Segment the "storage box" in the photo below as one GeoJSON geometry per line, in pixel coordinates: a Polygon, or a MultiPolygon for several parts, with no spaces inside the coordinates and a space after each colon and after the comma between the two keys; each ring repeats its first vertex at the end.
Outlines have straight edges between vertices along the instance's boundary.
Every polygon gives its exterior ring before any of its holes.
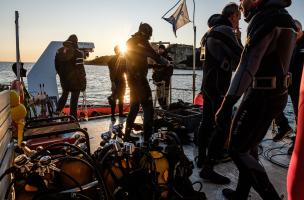
{"type": "Polygon", "coordinates": [[[198,112],[200,111],[197,109],[176,109],[174,110],[166,111],[165,114],[166,116],[174,118],[177,120],[178,120],[186,127],[188,132],[194,132],[197,127],[199,126],[202,116],[202,112],[198,112]]]}

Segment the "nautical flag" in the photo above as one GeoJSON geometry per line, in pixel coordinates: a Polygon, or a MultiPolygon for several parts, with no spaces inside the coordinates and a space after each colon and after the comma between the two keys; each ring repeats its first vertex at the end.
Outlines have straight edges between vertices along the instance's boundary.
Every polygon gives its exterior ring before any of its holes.
{"type": "Polygon", "coordinates": [[[173,31],[176,37],[176,30],[180,28],[190,22],[190,21],[187,9],[186,2],[185,0],[182,0],[182,2],[177,9],[169,18],[167,18],[163,17],[175,7],[175,6],[172,8],[167,12],[165,14],[162,18],[171,24],[172,24],[173,28],[173,31]]]}

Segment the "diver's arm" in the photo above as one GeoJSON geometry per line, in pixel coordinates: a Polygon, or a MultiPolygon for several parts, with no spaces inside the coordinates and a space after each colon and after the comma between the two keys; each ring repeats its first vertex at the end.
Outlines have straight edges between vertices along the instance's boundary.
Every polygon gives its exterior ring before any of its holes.
{"type": "Polygon", "coordinates": [[[151,46],[149,42],[144,42],[146,43],[139,43],[138,45],[141,49],[140,54],[145,55],[143,56],[149,57],[154,60],[159,64],[165,65],[169,65],[169,61],[165,58],[159,55],[151,46]]]}
{"type": "Polygon", "coordinates": [[[230,46],[232,45],[227,46],[225,43],[223,46],[223,48],[226,54],[230,58],[230,62],[232,70],[235,71],[240,61],[241,55],[244,48],[239,42],[236,37],[235,34],[232,30],[229,30],[232,44],[234,45],[230,46]]]}
{"type": "Polygon", "coordinates": [[[113,62],[116,62],[114,60],[114,56],[112,56],[110,60],[109,60],[107,64],[108,66],[111,83],[112,82],[114,81],[114,75],[113,72],[114,74],[113,70],[114,72],[113,66],[113,62]]]}
{"type": "Polygon", "coordinates": [[[275,35],[275,30],[274,30],[266,36],[258,43],[255,46],[247,48],[246,46],[241,57],[240,63],[238,67],[235,75],[229,88],[226,96],[230,96],[241,97],[244,92],[245,92],[252,82],[253,78],[258,70],[260,66],[263,57],[275,35]]]}
{"type": "MultiPolygon", "coordinates": [[[[240,59],[243,49],[238,43],[235,37],[234,38],[234,33],[231,31],[229,38],[229,43],[224,42],[218,39],[212,37],[208,37],[207,41],[207,45],[210,52],[213,56],[217,60],[220,62],[226,62],[228,59],[231,66],[232,70],[236,69],[238,64],[239,64],[240,59]]],[[[226,37],[228,37],[226,33],[226,37]]]]}

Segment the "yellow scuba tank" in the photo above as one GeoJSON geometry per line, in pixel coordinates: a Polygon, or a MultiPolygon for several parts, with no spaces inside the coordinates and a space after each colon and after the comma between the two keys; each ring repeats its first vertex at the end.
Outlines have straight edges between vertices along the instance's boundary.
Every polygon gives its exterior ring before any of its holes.
{"type": "Polygon", "coordinates": [[[158,151],[150,151],[149,153],[151,157],[145,156],[140,160],[140,165],[141,167],[149,170],[149,173],[156,172],[157,174],[157,182],[161,189],[161,198],[167,198],[168,194],[167,185],[169,177],[169,163],[167,159],[164,154],[158,151]]]}

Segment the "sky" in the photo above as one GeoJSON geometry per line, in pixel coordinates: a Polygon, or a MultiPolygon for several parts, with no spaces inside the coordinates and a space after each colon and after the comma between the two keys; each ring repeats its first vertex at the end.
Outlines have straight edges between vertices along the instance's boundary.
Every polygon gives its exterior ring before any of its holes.
{"type": "MultiPolygon", "coordinates": [[[[123,43],[134,33],[138,30],[139,22],[145,22],[150,24],[153,28],[153,34],[151,41],[157,42],[162,41],[173,43],[188,44],[193,45],[193,23],[190,23],[177,30],[177,37],[175,37],[172,30],[172,26],[161,18],[165,12],[169,10],[179,0],[0,0],[0,61],[16,61],[16,55],[14,14],[15,10],[19,11],[20,47],[21,61],[26,62],[36,62],[44,50],[51,41],[63,41],[67,39],[70,34],[76,34],[80,42],[94,42],[95,46],[94,52],[90,55],[89,59],[95,58],[96,56],[109,55],[113,54],[113,49],[115,45],[123,43]]],[[[196,45],[198,46],[201,38],[207,29],[207,19],[213,14],[220,13],[225,4],[232,2],[240,3],[238,0],[195,0],[196,5],[195,24],[197,28],[197,38],[196,45]]],[[[304,24],[304,0],[293,0],[292,6],[288,9],[292,16],[300,21],[304,24]]],[[[186,0],[189,14],[192,21],[193,9],[193,0],[186,0]]],[[[245,35],[247,25],[242,19],[240,25],[243,39],[245,35]]]]}

